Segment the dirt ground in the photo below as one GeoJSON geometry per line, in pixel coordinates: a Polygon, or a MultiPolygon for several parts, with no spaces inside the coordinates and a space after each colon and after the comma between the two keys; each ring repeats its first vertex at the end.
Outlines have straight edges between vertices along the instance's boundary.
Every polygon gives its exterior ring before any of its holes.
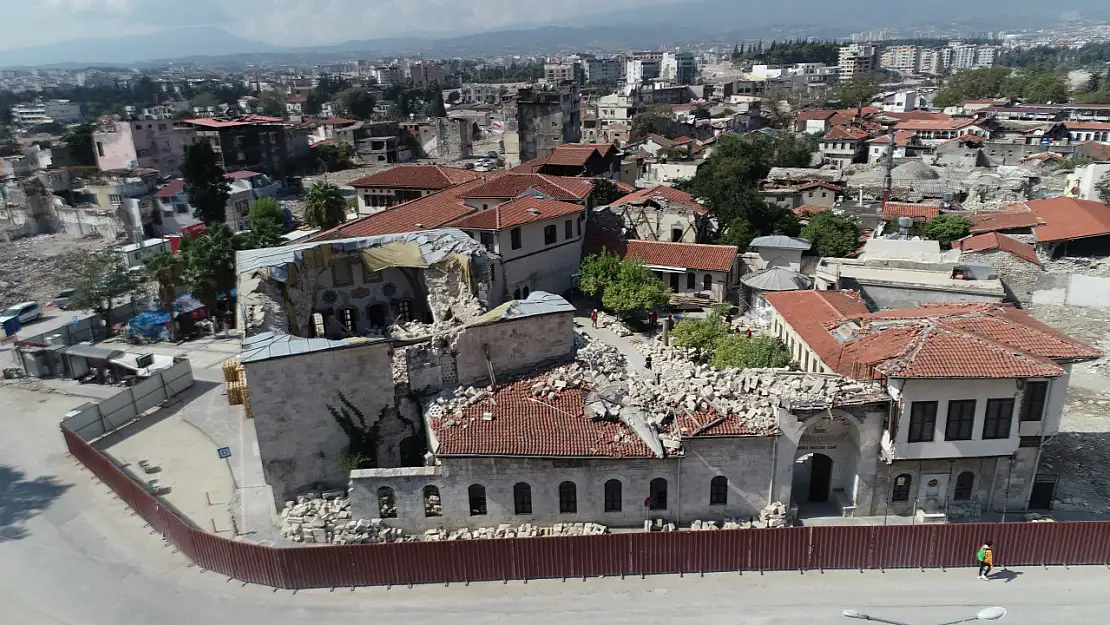
{"type": "Polygon", "coordinates": [[[45,234],[8,241],[0,241],[0,308],[24,301],[48,302],[62,290],[73,286],[56,268],[56,262],[61,254],[79,249],[99,249],[115,242],[98,237],[75,238],[62,234],[45,234]]]}
{"type": "MultiPolygon", "coordinates": [[[[1110,514],[1110,479],[1106,470],[1110,463],[1110,358],[1104,357],[1097,361],[1075,365],[1059,434],[1044,446],[1040,473],[1060,476],[1054,509],[1087,512],[1103,515],[1110,514]]],[[[1097,347],[1105,354],[1110,354],[1110,311],[1075,307],[1042,307],[1029,309],[1037,318],[1074,337],[1097,347]]]]}

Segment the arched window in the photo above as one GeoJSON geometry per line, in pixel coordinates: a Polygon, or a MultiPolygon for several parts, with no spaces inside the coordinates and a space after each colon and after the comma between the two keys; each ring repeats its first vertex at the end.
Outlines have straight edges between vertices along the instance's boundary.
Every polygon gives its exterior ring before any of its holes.
{"type": "Polygon", "coordinates": [[[370,327],[379,328],[384,328],[386,325],[386,309],[384,305],[380,304],[373,304],[367,307],[367,317],[370,327]]]}
{"type": "Polygon", "coordinates": [[[526,514],[532,514],[532,501],[530,484],[521,482],[515,484],[513,488],[515,514],[521,515],[526,514]]]}
{"type": "Polygon", "coordinates": [[[894,502],[905,502],[909,500],[910,491],[912,483],[912,476],[909,474],[900,474],[895,479],[891,501],[894,502]]]}
{"type": "Polygon", "coordinates": [[[622,511],[622,483],[616,479],[610,479],[604,483],[604,512],[618,512],[622,511]]]}
{"type": "Polygon", "coordinates": [[[667,510],[667,481],[663,478],[654,478],[649,485],[649,495],[647,503],[647,507],[651,510],[667,510]]]}
{"type": "Polygon", "coordinates": [[[703,277],[703,290],[708,291],[712,289],[712,284],[713,282],[711,274],[706,273],[703,277]]]}
{"type": "Polygon", "coordinates": [[[470,513],[471,516],[486,515],[487,511],[486,491],[484,486],[475,484],[468,487],[468,493],[470,513]]]}
{"type": "Polygon", "coordinates": [[[710,505],[727,505],[728,479],[723,476],[717,476],[711,479],[710,488],[710,505]]]}
{"type": "Polygon", "coordinates": [[[559,507],[560,513],[567,514],[573,514],[577,512],[576,484],[570,481],[564,481],[559,486],[559,507]]]}
{"type": "Polygon", "coordinates": [[[974,488],[975,476],[971,471],[966,471],[959,474],[957,478],[954,494],[954,500],[959,501],[966,501],[971,499],[972,493],[974,488]]]}
{"type": "Polygon", "coordinates": [[[317,310],[312,313],[311,318],[311,328],[313,337],[326,337],[325,317],[331,314],[329,310],[317,310]]]}
{"type": "Polygon", "coordinates": [[[521,298],[521,292],[519,288],[514,289],[513,299],[516,300],[520,300],[521,298]]]}
{"type": "Polygon", "coordinates": [[[522,296],[525,300],[529,297],[530,291],[529,287],[525,285],[522,289],[522,296]]]}
{"type": "Polygon", "coordinates": [[[397,511],[394,492],[392,488],[383,486],[377,489],[377,493],[379,504],[379,514],[380,518],[397,518],[397,511]]]}
{"type": "Polygon", "coordinates": [[[425,512],[425,517],[437,517],[442,516],[442,505],[438,487],[431,485],[426,485],[423,489],[425,512]]]}

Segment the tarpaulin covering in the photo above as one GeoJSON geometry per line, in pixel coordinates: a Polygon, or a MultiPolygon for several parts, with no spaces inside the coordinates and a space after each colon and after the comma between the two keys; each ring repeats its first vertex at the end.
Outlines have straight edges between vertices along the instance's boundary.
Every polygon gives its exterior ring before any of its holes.
{"type": "Polygon", "coordinates": [[[170,336],[169,326],[170,318],[170,313],[162,312],[147,311],[141,313],[130,320],[126,332],[128,336],[141,336],[145,338],[157,340],[169,340],[170,336]]]}

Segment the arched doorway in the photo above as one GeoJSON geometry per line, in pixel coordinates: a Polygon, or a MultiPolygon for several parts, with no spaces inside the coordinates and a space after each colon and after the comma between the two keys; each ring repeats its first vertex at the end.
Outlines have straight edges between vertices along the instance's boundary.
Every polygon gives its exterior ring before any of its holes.
{"type": "Polygon", "coordinates": [[[831,482],[833,460],[828,456],[821,453],[814,453],[810,458],[810,477],[808,499],[811,503],[828,502],[831,482]]]}

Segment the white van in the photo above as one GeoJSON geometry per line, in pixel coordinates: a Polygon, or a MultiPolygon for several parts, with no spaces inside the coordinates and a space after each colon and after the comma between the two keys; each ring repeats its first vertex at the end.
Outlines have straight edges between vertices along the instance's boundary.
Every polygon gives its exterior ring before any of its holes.
{"type": "Polygon", "coordinates": [[[23,325],[40,318],[43,314],[41,306],[38,302],[24,302],[11,307],[0,313],[0,325],[14,317],[19,317],[21,325],[23,325]]]}

